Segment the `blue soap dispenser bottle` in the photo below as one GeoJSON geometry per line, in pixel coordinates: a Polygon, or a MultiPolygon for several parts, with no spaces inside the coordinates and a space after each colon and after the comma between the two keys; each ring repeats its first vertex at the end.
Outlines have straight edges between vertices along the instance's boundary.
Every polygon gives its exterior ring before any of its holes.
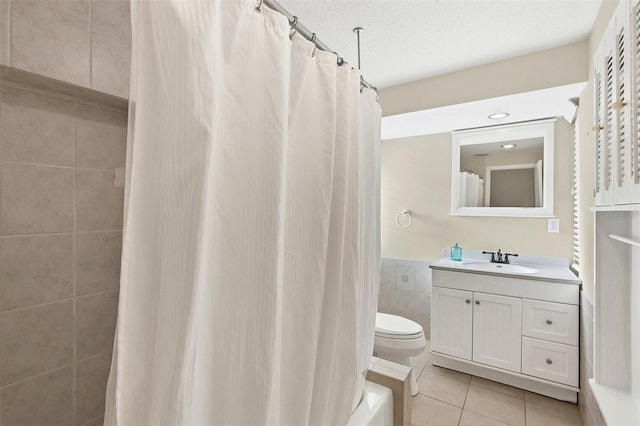
{"type": "Polygon", "coordinates": [[[451,249],[451,260],[456,261],[462,261],[462,248],[457,244],[459,243],[455,243],[455,244],[451,249]]]}

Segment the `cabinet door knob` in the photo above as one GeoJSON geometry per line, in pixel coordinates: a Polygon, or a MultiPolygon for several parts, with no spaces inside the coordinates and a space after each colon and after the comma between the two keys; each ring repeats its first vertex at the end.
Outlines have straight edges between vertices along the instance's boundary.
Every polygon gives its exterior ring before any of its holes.
{"type": "Polygon", "coordinates": [[[470,299],[466,299],[465,302],[465,303],[470,304],[471,303],[470,299]]]}
{"type": "Polygon", "coordinates": [[[626,103],[625,103],[621,101],[617,101],[612,104],[612,109],[617,110],[615,111],[620,111],[625,105],[626,107],[626,103]]]}
{"type": "Polygon", "coordinates": [[[475,303],[476,305],[480,305],[480,301],[478,300],[476,300],[475,303]]]}
{"type": "Polygon", "coordinates": [[[546,322],[549,326],[550,325],[554,322],[551,320],[546,320],[546,322]]]}
{"type": "Polygon", "coordinates": [[[552,364],[552,360],[551,359],[547,359],[546,362],[547,364],[551,365],[552,364]]]}

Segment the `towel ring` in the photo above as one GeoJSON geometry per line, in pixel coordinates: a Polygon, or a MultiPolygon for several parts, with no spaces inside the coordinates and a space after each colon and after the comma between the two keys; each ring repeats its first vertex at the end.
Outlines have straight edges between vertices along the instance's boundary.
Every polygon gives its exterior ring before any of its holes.
{"type": "Polygon", "coordinates": [[[407,228],[412,225],[412,220],[411,211],[409,210],[403,210],[403,211],[399,213],[396,217],[396,224],[401,228],[407,228]],[[401,216],[407,216],[408,218],[408,223],[405,225],[401,225],[400,220],[401,216]]]}

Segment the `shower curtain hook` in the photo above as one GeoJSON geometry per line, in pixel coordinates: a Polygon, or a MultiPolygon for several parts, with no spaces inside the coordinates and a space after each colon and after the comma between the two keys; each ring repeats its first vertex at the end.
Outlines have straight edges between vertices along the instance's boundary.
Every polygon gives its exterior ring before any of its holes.
{"type": "Polygon", "coordinates": [[[258,3],[255,9],[256,12],[260,14],[261,12],[261,8],[264,0],[258,0],[258,3]]]}
{"type": "Polygon", "coordinates": [[[289,36],[289,37],[291,41],[293,37],[297,32],[296,27],[298,23],[298,18],[297,16],[293,16],[293,21],[289,23],[291,28],[289,36]]]}
{"type": "Polygon", "coordinates": [[[312,33],[311,41],[314,45],[314,48],[312,52],[311,57],[314,57],[317,49],[316,40],[317,38],[316,33],[312,33]]]}

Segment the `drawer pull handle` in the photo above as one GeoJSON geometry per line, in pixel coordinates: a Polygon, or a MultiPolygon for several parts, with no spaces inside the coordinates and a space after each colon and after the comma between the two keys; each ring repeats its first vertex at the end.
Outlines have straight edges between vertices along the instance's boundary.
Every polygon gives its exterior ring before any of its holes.
{"type": "Polygon", "coordinates": [[[470,299],[466,299],[465,302],[465,303],[470,304],[471,303],[470,299]]]}
{"type": "Polygon", "coordinates": [[[552,364],[552,360],[551,359],[547,359],[546,362],[547,364],[551,365],[552,364]]]}
{"type": "Polygon", "coordinates": [[[549,325],[553,324],[553,321],[551,320],[546,320],[546,323],[549,325]]]}
{"type": "Polygon", "coordinates": [[[476,300],[475,303],[476,305],[480,305],[480,301],[478,300],[476,300]]]}

